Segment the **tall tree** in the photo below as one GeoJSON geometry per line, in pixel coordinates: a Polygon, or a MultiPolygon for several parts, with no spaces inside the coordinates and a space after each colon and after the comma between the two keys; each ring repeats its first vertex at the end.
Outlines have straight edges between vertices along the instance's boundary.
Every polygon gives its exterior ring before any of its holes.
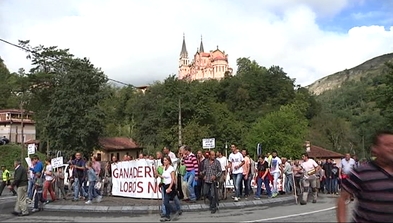
{"type": "Polygon", "coordinates": [[[382,81],[383,84],[379,86],[376,93],[376,97],[377,107],[381,109],[381,115],[385,117],[387,122],[384,124],[386,124],[386,128],[392,128],[393,126],[393,63],[386,63],[386,68],[384,71],[384,77],[382,81]]]}
{"type": "Polygon", "coordinates": [[[264,117],[258,119],[248,133],[246,140],[248,148],[254,148],[258,143],[262,143],[264,152],[270,152],[273,150],[277,150],[280,155],[292,158],[298,158],[303,151],[302,149],[307,133],[307,127],[308,123],[306,119],[296,106],[291,105],[282,106],[278,111],[271,112],[264,117]]]}
{"type": "Polygon", "coordinates": [[[75,57],[66,50],[59,49],[56,47],[31,47],[26,40],[25,42],[21,42],[22,46],[29,49],[33,67],[27,76],[30,77],[32,93],[36,100],[42,107],[38,109],[38,104],[35,108],[40,112],[43,130],[42,138],[47,141],[52,149],[73,152],[80,151],[89,156],[98,145],[98,137],[102,135],[105,126],[104,119],[105,113],[98,104],[106,95],[104,90],[107,82],[107,78],[103,72],[97,68],[86,58],[81,59],[75,57]]]}

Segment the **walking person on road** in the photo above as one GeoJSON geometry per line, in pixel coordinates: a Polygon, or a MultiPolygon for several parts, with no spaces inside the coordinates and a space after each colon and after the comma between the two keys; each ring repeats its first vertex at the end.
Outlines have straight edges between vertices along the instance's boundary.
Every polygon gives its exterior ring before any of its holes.
{"type": "Polygon", "coordinates": [[[270,171],[268,163],[263,155],[262,155],[258,157],[257,170],[257,175],[256,179],[257,183],[257,190],[255,195],[255,199],[259,199],[261,198],[262,188],[262,183],[264,184],[266,192],[268,197],[271,198],[272,195],[270,185],[270,179],[269,174],[270,176],[270,171]]]}
{"type": "Polygon", "coordinates": [[[216,193],[217,191],[217,183],[221,177],[222,173],[222,170],[220,162],[216,159],[216,155],[214,151],[210,151],[210,154],[208,160],[207,158],[204,164],[204,168],[201,174],[204,182],[203,189],[204,196],[208,198],[210,202],[210,210],[212,214],[216,213],[217,209],[218,193],[216,193]]]}
{"type": "Polygon", "coordinates": [[[235,194],[234,194],[233,198],[235,202],[239,201],[241,194],[242,183],[243,175],[243,166],[245,163],[243,156],[238,150],[235,145],[231,145],[231,148],[232,152],[229,156],[228,161],[229,167],[231,170],[232,177],[235,190],[235,194]]]}
{"type": "Polygon", "coordinates": [[[51,164],[51,159],[49,158],[48,157],[45,161],[46,166],[45,169],[44,176],[45,174],[45,180],[43,186],[43,197],[45,201],[46,199],[46,203],[50,203],[49,202],[47,199],[47,193],[49,192],[51,197],[51,201],[53,202],[57,199],[56,198],[53,186],[54,176],[53,168],[51,164]]]}
{"type": "Polygon", "coordinates": [[[185,181],[187,182],[189,194],[190,202],[195,203],[196,201],[195,187],[197,183],[198,177],[199,166],[198,163],[196,156],[191,152],[191,148],[189,146],[185,146],[184,148],[184,152],[183,157],[184,157],[183,162],[186,167],[186,173],[184,177],[185,181]]]}
{"type": "MultiPolygon", "coordinates": [[[[10,173],[8,169],[7,169],[5,165],[1,166],[2,172],[2,182],[0,186],[0,197],[5,187],[11,185],[10,178],[10,173]]],[[[10,189],[10,190],[13,194],[15,196],[17,194],[13,188],[10,189]]]]}
{"type": "Polygon", "coordinates": [[[347,207],[346,203],[353,196],[357,198],[357,203],[354,209],[352,222],[392,222],[393,216],[393,192],[393,131],[382,131],[376,133],[372,142],[372,151],[375,155],[376,159],[354,169],[352,171],[342,183],[342,191],[337,203],[337,218],[338,222],[347,222],[347,207]]]}
{"type": "Polygon", "coordinates": [[[17,190],[17,198],[16,203],[14,208],[14,212],[11,213],[15,215],[25,216],[29,215],[29,213],[27,207],[27,189],[28,183],[27,170],[21,165],[21,161],[17,159],[14,163],[15,170],[14,175],[14,180],[12,184],[7,187],[11,190],[13,190],[16,186],[17,190]]]}
{"type": "Polygon", "coordinates": [[[177,196],[176,183],[175,170],[172,164],[170,157],[166,156],[163,159],[163,171],[161,176],[159,177],[163,178],[163,186],[162,188],[165,193],[164,194],[165,216],[162,217],[160,221],[168,221],[172,220],[170,214],[174,212],[173,216],[176,217],[179,215],[180,211],[180,207],[173,208],[173,207],[174,206],[170,205],[170,200],[174,200],[177,196]]]}
{"type": "Polygon", "coordinates": [[[300,204],[303,205],[307,204],[309,190],[311,189],[313,195],[313,199],[312,203],[316,203],[317,201],[317,195],[318,191],[317,186],[317,179],[319,182],[319,177],[318,179],[315,173],[319,171],[320,167],[312,158],[311,160],[306,152],[302,157],[303,161],[301,165],[303,173],[303,178],[301,182],[303,189],[302,200],[301,198],[300,204]]]}

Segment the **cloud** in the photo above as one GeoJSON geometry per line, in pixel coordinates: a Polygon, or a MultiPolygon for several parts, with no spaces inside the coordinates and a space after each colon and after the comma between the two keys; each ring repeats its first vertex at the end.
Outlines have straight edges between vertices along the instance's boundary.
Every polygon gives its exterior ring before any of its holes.
{"type": "MultiPolygon", "coordinates": [[[[185,32],[189,55],[193,55],[199,45],[201,35],[203,35],[205,50],[215,49],[217,45],[228,53],[231,67],[236,68],[236,59],[240,57],[249,57],[264,66],[279,65],[300,84],[306,85],[328,74],[358,65],[366,60],[393,50],[393,27],[386,29],[382,26],[356,26],[344,33],[339,33],[323,30],[318,24],[318,20],[335,17],[346,8],[359,3],[347,0],[303,0],[295,1],[289,0],[277,1],[273,0],[259,1],[198,1],[198,5],[191,1],[178,1],[174,0],[160,1],[147,0],[143,1],[75,0],[64,2],[60,1],[39,0],[32,2],[14,0],[0,6],[0,19],[5,20],[0,29],[1,38],[6,29],[6,38],[11,41],[30,39],[33,45],[43,44],[47,46],[54,45],[64,48],[70,48],[72,53],[77,56],[90,58],[95,65],[102,68],[109,77],[136,85],[151,83],[156,80],[162,80],[170,74],[176,74],[183,32],[185,32]]],[[[9,68],[15,72],[21,67],[27,68],[29,64],[23,52],[12,47],[0,43],[0,53],[9,68]]]]}

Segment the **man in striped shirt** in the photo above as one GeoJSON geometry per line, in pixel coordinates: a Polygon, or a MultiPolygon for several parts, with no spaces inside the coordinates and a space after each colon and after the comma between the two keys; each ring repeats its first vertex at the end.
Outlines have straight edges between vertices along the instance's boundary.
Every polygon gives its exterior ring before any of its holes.
{"type": "Polygon", "coordinates": [[[196,198],[194,186],[195,188],[198,177],[198,171],[199,167],[197,159],[195,155],[191,152],[191,148],[189,146],[185,146],[184,149],[184,157],[183,162],[186,167],[186,172],[184,178],[184,179],[187,183],[190,196],[190,200],[192,203],[196,202],[196,198]]]}
{"type": "Polygon", "coordinates": [[[376,156],[375,160],[361,166],[352,170],[347,179],[348,180],[343,181],[341,194],[337,204],[337,216],[338,222],[347,222],[347,210],[346,201],[348,201],[352,195],[356,197],[358,201],[353,213],[353,222],[391,222],[393,218],[393,145],[393,132],[389,131],[383,131],[377,133],[373,139],[372,152],[376,156]]]}

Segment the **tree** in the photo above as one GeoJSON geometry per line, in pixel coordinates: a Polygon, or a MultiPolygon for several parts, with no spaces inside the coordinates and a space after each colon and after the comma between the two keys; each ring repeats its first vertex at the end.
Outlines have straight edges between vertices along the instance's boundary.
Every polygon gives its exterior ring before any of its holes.
{"type": "Polygon", "coordinates": [[[393,63],[386,63],[386,68],[384,71],[384,77],[382,81],[383,84],[381,85],[377,88],[376,97],[377,107],[381,109],[381,115],[385,117],[387,122],[384,124],[386,124],[385,128],[392,128],[393,126],[393,63]]]}
{"type": "Polygon", "coordinates": [[[20,41],[21,45],[31,51],[29,57],[32,61],[33,67],[27,75],[29,77],[34,101],[37,103],[31,106],[38,111],[42,129],[42,138],[47,141],[52,149],[70,152],[82,152],[86,155],[90,155],[94,149],[98,147],[98,139],[103,133],[105,124],[104,122],[105,113],[99,105],[100,101],[107,96],[104,90],[107,82],[107,78],[103,72],[97,68],[87,59],[76,58],[66,50],[59,49],[56,47],[32,47],[28,45],[28,41],[20,41]]]}
{"type": "Polygon", "coordinates": [[[272,112],[261,118],[259,118],[249,131],[246,140],[247,148],[254,148],[258,143],[262,143],[264,152],[270,152],[276,149],[281,156],[286,156],[290,158],[296,158],[300,157],[307,132],[307,127],[308,123],[306,119],[296,107],[292,105],[286,105],[288,106],[283,106],[277,111],[272,112]]]}

